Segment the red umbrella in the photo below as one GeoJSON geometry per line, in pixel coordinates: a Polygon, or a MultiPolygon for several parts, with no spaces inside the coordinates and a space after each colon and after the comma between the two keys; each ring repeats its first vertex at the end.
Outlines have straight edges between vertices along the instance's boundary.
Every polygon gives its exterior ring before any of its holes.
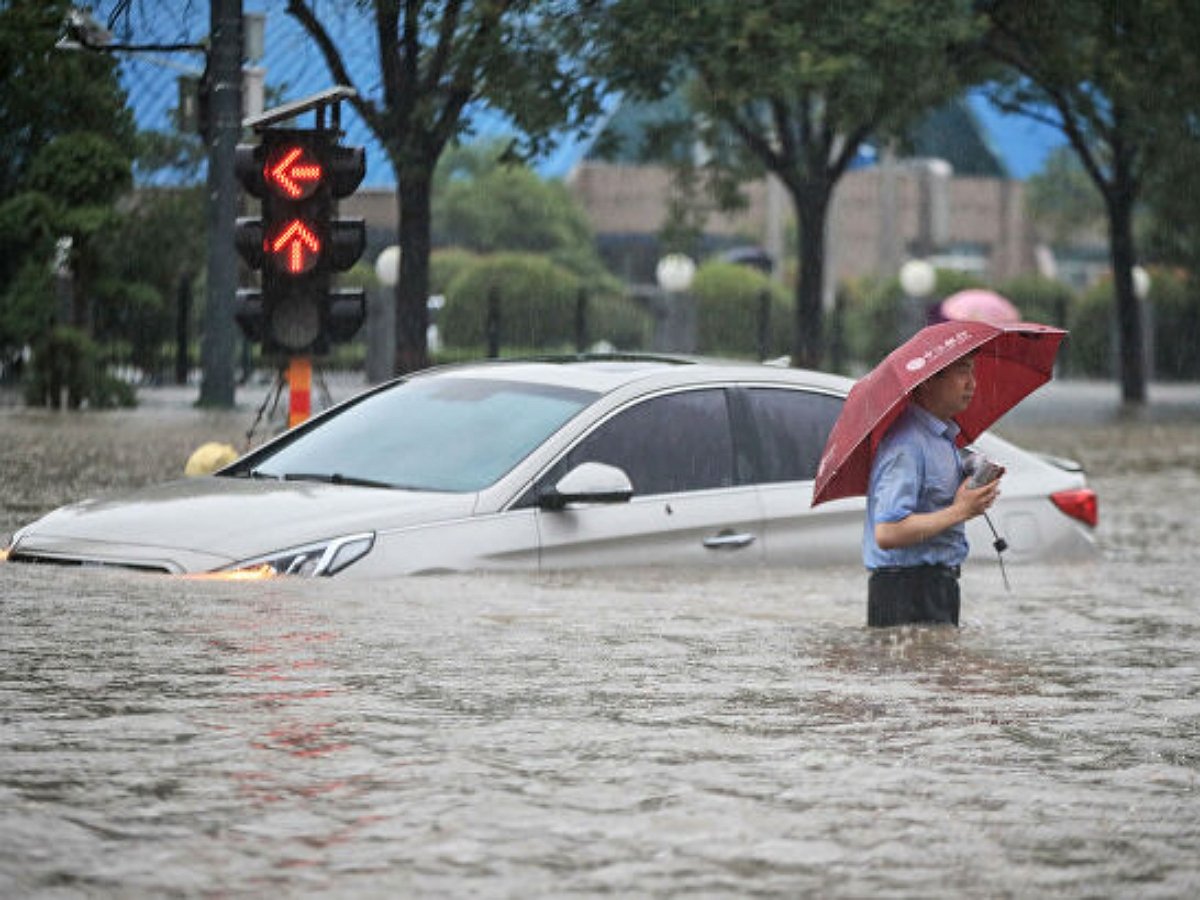
{"type": "Polygon", "coordinates": [[[1066,331],[1038,324],[993,325],[982,322],[944,322],[924,328],[887,357],[853,386],[828,438],[815,479],[812,506],[830,500],[866,493],[872,460],[881,439],[904,408],[911,390],[956,360],[975,351],[976,389],[969,408],[954,418],[960,427],[959,446],[969,443],[1027,395],[1050,379],[1058,349],[1066,331]]]}
{"type": "Polygon", "coordinates": [[[1022,320],[1018,309],[1008,299],[997,293],[986,289],[966,289],[953,294],[942,301],[939,307],[940,314],[944,319],[954,321],[982,321],[997,325],[1017,324],[1022,320]]]}

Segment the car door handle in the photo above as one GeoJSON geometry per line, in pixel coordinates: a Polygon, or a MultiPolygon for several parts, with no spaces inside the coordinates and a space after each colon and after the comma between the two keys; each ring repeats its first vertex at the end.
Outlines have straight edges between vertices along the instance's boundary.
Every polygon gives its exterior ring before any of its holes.
{"type": "Polygon", "coordinates": [[[703,546],[709,549],[726,550],[733,550],[748,546],[755,541],[756,535],[749,533],[736,533],[731,530],[727,529],[703,540],[703,546]]]}

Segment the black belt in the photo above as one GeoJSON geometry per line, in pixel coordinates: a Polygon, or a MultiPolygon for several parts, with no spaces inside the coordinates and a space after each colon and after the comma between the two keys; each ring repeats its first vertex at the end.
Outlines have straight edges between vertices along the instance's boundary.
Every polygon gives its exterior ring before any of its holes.
{"type": "Polygon", "coordinates": [[[922,564],[908,567],[902,566],[893,566],[879,567],[871,570],[873,574],[896,575],[924,573],[934,573],[947,575],[956,579],[960,577],[960,566],[956,565],[936,564],[922,564]]]}

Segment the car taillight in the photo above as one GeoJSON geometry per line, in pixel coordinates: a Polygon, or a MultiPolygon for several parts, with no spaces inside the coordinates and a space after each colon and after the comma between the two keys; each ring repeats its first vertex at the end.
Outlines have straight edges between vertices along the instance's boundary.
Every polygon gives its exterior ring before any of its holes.
{"type": "Polygon", "coordinates": [[[1098,501],[1096,493],[1090,489],[1085,488],[1061,491],[1051,494],[1051,499],[1058,508],[1067,515],[1080,521],[1091,527],[1096,527],[1098,522],[1098,501]]]}

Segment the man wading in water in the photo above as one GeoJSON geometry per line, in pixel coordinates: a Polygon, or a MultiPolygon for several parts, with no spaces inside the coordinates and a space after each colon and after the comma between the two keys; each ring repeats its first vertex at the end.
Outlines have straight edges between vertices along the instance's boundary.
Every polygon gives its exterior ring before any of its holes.
{"type": "Polygon", "coordinates": [[[871,467],[862,549],[865,566],[871,571],[868,590],[868,626],[883,627],[919,623],[958,624],[960,603],[959,568],[968,553],[965,522],[988,511],[998,496],[998,479],[978,488],[970,487],[955,440],[960,428],[951,418],[965,411],[976,389],[973,354],[957,360],[913,389],[908,406],[882,439],[871,467]]]}

